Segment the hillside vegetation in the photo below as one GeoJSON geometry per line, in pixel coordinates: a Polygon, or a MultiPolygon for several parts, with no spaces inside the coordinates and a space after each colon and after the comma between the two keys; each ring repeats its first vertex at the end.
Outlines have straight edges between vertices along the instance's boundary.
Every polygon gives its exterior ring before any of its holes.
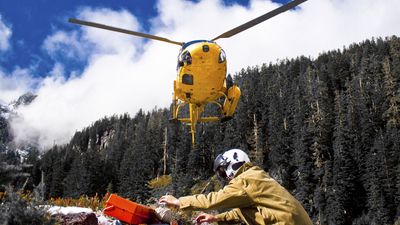
{"type": "MultiPolygon", "coordinates": [[[[75,134],[68,145],[56,146],[49,150],[38,160],[33,160],[31,186],[39,185],[41,172],[44,172],[45,198],[58,197],[71,197],[103,195],[108,191],[117,193],[132,200],[145,203],[152,197],[158,198],[161,194],[168,192],[180,196],[192,193],[191,187],[201,183],[207,183],[213,174],[211,165],[216,155],[231,148],[240,148],[249,153],[251,160],[265,169],[295,196],[303,205],[316,224],[393,224],[400,215],[400,40],[397,36],[385,39],[373,39],[338,50],[323,53],[315,59],[301,57],[245,69],[233,76],[243,92],[236,114],[232,120],[225,123],[202,124],[197,127],[196,146],[192,149],[188,126],[169,122],[171,115],[169,109],[155,109],[150,112],[139,111],[135,116],[121,115],[104,118],[75,134]],[[149,181],[163,175],[170,175],[173,180],[166,187],[149,188],[149,181]]],[[[206,192],[214,190],[214,185],[198,189],[206,192]]]]}

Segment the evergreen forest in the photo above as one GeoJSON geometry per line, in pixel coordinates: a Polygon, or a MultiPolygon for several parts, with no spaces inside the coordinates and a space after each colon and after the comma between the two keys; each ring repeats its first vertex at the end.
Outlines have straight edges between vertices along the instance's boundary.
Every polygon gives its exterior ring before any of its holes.
{"type": "MultiPolygon", "coordinates": [[[[170,109],[156,108],[149,112],[141,110],[134,115],[125,114],[106,117],[75,133],[68,144],[53,147],[42,154],[33,148],[27,158],[30,168],[31,179],[25,188],[32,189],[41,183],[45,185],[43,191],[45,199],[56,197],[71,197],[103,195],[107,192],[112,192],[145,204],[151,197],[158,198],[167,191],[178,196],[191,194],[195,185],[209,182],[213,176],[212,165],[214,158],[223,151],[237,147],[248,153],[252,161],[263,168],[302,203],[315,224],[327,225],[362,224],[394,224],[400,217],[400,38],[395,36],[388,38],[376,38],[335,50],[322,53],[314,59],[302,56],[292,59],[283,59],[276,62],[243,69],[234,75],[234,81],[241,88],[242,94],[237,110],[232,120],[222,123],[198,124],[196,135],[196,145],[192,147],[189,127],[172,121],[170,109]],[[168,174],[172,179],[172,183],[157,192],[149,186],[149,181],[168,174]]],[[[13,135],[4,133],[4,128],[0,133],[10,141],[13,135]]],[[[203,192],[214,191],[214,187],[204,188],[203,192]]],[[[215,109],[210,107],[207,112],[212,114],[215,109]]],[[[7,155],[10,164],[19,162],[11,162],[11,156],[7,155]]]]}

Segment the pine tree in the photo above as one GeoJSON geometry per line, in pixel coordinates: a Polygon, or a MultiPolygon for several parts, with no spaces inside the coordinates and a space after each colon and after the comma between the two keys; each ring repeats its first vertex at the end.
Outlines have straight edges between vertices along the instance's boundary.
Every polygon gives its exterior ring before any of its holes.
{"type": "Polygon", "coordinates": [[[313,106],[315,102],[313,99],[312,82],[314,74],[309,68],[306,73],[300,75],[298,87],[295,93],[296,98],[294,111],[296,115],[294,119],[294,128],[295,132],[293,152],[294,155],[292,164],[297,168],[294,172],[296,189],[294,191],[297,198],[303,205],[307,212],[312,215],[314,212],[313,207],[313,189],[314,191],[313,170],[314,166],[312,153],[317,152],[319,143],[314,140],[315,136],[317,133],[317,124],[320,117],[317,110],[313,111],[312,107],[304,107],[309,105],[313,106]]]}
{"type": "MultiPolygon", "coordinates": [[[[291,160],[293,151],[290,138],[289,140],[288,120],[286,114],[286,109],[285,109],[287,97],[287,89],[285,89],[279,85],[289,80],[283,76],[282,71],[277,70],[275,73],[275,79],[270,81],[274,84],[269,89],[267,94],[269,97],[268,121],[269,121],[268,127],[269,127],[268,133],[269,135],[267,140],[271,147],[270,148],[269,159],[272,167],[268,168],[270,174],[285,187],[291,189],[292,184],[291,171],[291,160]]],[[[290,75],[286,75],[289,76],[296,77],[298,73],[296,66],[290,68],[290,75]]]]}
{"type": "Polygon", "coordinates": [[[354,202],[350,200],[352,196],[356,194],[355,186],[356,174],[357,170],[351,152],[353,145],[350,134],[348,116],[347,118],[348,104],[347,95],[337,92],[336,103],[336,112],[337,110],[333,144],[334,153],[333,170],[333,180],[332,189],[333,191],[331,201],[329,201],[331,211],[330,218],[331,224],[350,224],[353,217],[354,202]]]}
{"type": "Polygon", "coordinates": [[[111,191],[116,191],[116,187],[118,187],[119,182],[119,171],[121,162],[123,158],[124,154],[131,144],[135,127],[134,126],[134,122],[127,113],[118,118],[115,122],[113,126],[113,137],[110,141],[109,145],[103,154],[104,160],[104,167],[106,168],[104,172],[104,176],[107,177],[107,181],[110,183],[113,188],[111,191]]]}
{"type": "Polygon", "coordinates": [[[134,138],[132,146],[127,149],[124,155],[120,170],[120,180],[119,193],[124,197],[126,197],[142,203],[146,201],[150,195],[150,191],[147,184],[150,179],[153,170],[152,165],[151,154],[151,150],[146,147],[149,140],[147,134],[148,116],[139,112],[135,118],[138,122],[135,131],[134,138]]]}
{"type": "Polygon", "coordinates": [[[64,197],[78,198],[82,195],[88,194],[89,190],[89,185],[88,172],[83,164],[87,163],[80,157],[76,157],[73,162],[71,168],[71,169],[68,173],[63,182],[64,186],[64,197]]]}
{"type": "Polygon", "coordinates": [[[373,224],[392,224],[393,220],[390,216],[390,208],[391,206],[387,200],[388,200],[385,195],[385,173],[384,169],[386,165],[385,166],[385,161],[384,146],[382,132],[380,132],[375,140],[373,146],[370,150],[368,154],[366,180],[367,178],[367,192],[369,213],[373,224]]]}

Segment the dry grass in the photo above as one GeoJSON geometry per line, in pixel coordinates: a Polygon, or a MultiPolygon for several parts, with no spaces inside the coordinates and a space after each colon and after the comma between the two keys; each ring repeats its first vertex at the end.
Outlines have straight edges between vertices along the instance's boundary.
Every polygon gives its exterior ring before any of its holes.
{"type": "Polygon", "coordinates": [[[156,189],[165,187],[171,184],[172,182],[172,177],[169,175],[164,175],[153,179],[149,181],[149,187],[152,189],[156,189]]]}
{"type": "Polygon", "coordinates": [[[97,193],[94,197],[82,196],[78,199],[70,198],[52,198],[48,201],[51,205],[60,206],[64,206],[64,207],[68,206],[72,206],[90,208],[94,210],[94,211],[101,210],[102,210],[104,206],[110,195],[110,193],[108,193],[102,197],[98,196],[97,193]]]}

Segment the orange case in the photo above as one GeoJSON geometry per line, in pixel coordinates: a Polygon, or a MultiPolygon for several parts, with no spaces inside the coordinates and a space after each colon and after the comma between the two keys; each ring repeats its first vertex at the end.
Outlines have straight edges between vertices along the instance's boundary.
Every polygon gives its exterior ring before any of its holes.
{"type": "Polygon", "coordinates": [[[130,201],[126,199],[122,198],[115,194],[111,194],[109,198],[106,203],[104,210],[104,214],[118,219],[124,222],[131,224],[144,224],[157,223],[157,220],[155,216],[154,211],[152,208],[130,201]]]}

